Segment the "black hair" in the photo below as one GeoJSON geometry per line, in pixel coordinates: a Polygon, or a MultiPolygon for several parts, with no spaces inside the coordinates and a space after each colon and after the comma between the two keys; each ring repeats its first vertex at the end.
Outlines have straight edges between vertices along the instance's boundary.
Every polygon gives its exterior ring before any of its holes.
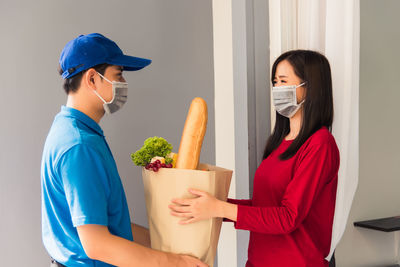
{"type": "MultiPolygon", "coordinates": [[[[281,160],[285,160],[294,156],[300,148],[310,136],[322,127],[327,127],[330,132],[331,130],[334,114],[333,105],[332,84],[331,71],[329,63],[325,56],[317,52],[308,50],[292,50],[285,53],[278,57],[274,63],[272,69],[271,80],[273,84],[277,66],[279,63],[285,60],[293,67],[295,74],[305,83],[305,100],[303,104],[303,119],[301,124],[301,128],[298,135],[287,149],[279,156],[281,160]]],[[[263,159],[267,158],[280,144],[290,131],[290,120],[276,112],[276,120],[274,129],[272,135],[268,138],[263,155],[263,159]]]]}
{"type": "MultiPolygon", "coordinates": [[[[88,70],[85,70],[69,78],[64,79],[63,88],[67,95],[71,92],[75,92],[79,89],[84,73],[88,70]]],[[[107,67],[111,66],[110,64],[104,63],[100,64],[93,67],[96,71],[103,75],[104,75],[105,71],[107,67]]],[[[63,70],[60,65],[58,71],[61,76],[64,71],[65,70],[63,70]]]]}

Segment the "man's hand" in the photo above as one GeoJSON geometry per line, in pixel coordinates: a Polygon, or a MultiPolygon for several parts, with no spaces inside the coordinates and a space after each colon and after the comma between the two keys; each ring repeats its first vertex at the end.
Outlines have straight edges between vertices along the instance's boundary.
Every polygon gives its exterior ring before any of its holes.
{"type": "MultiPolygon", "coordinates": [[[[149,231],[147,228],[131,223],[134,241],[135,242],[141,245],[151,248],[149,231]]],[[[171,258],[176,258],[178,263],[177,262],[176,266],[181,267],[179,266],[185,267],[192,266],[196,267],[199,266],[204,267],[208,266],[196,258],[185,255],[181,255],[171,254],[168,256],[171,258]]],[[[170,262],[170,266],[174,266],[176,265],[170,262]]]]}
{"type": "Polygon", "coordinates": [[[188,266],[195,267],[208,267],[208,265],[204,263],[197,259],[190,256],[183,255],[179,257],[181,258],[181,260],[178,266],[179,267],[190,267],[188,266]]]}

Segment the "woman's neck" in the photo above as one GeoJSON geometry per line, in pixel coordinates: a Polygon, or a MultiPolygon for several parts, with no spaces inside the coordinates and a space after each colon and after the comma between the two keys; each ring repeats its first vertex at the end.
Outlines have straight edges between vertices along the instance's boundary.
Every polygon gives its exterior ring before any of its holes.
{"type": "Polygon", "coordinates": [[[300,131],[301,127],[302,117],[302,108],[300,108],[295,114],[294,116],[290,118],[290,130],[289,134],[284,138],[287,140],[291,140],[295,139],[298,135],[300,131]]]}

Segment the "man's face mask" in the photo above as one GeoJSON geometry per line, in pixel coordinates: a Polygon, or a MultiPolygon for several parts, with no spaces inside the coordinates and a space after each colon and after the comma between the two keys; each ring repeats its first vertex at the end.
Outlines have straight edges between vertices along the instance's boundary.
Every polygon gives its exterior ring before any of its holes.
{"type": "Polygon", "coordinates": [[[301,103],[297,104],[296,89],[297,88],[305,84],[306,83],[303,83],[297,86],[295,85],[285,86],[274,87],[273,86],[272,91],[273,102],[276,110],[279,114],[288,118],[290,118],[298,111],[305,100],[304,99],[301,103]]]}
{"type": "Polygon", "coordinates": [[[111,101],[107,102],[100,96],[96,90],[94,90],[95,94],[104,102],[103,106],[106,113],[109,114],[113,113],[120,109],[127,101],[128,91],[128,83],[124,82],[110,81],[102,75],[101,74],[97,72],[103,79],[112,84],[113,97],[111,101]]]}

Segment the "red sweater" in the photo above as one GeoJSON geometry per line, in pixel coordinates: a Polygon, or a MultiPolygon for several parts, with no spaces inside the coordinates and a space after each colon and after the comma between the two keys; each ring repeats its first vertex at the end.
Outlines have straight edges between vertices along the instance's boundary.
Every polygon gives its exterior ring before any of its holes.
{"type": "Polygon", "coordinates": [[[324,258],[329,254],[335,205],[339,162],[339,152],[333,136],[326,128],[322,128],[309,138],[292,158],[282,161],[277,157],[286,150],[292,142],[284,140],[277,149],[272,152],[261,164],[255,173],[253,197],[251,200],[229,200],[229,202],[238,204],[237,222],[235,224],[235,229],[250,230],[247,267],[327,267],[328,263],[324,258]]]}

